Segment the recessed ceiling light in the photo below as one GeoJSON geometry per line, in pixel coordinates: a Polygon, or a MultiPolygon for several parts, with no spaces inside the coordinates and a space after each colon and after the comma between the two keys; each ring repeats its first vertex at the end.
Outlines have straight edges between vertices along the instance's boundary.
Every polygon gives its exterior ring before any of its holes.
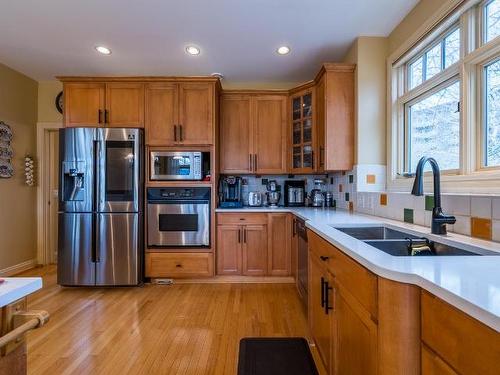
{"type": "Polygon", "coordinates": [[[104,46],[96,46],[95,49],[100,53],[104,55],[109,55],[111,54],[111,50],[108,48],[104,46]]]}
{"type": "Polygon", "coordinates": [[[276,51],[279,55],[285,55],[289,53],[290,53],[290,48],[287,46],[283,46],[279,47],[276,51]]]}
{"type": "Polygon", "coordinates": [[[200,50],[198,47],[190,45],[186,47],[186,52],[191,55],[196,56],[194,55],[199,55],[201,51],[200,50]]]}

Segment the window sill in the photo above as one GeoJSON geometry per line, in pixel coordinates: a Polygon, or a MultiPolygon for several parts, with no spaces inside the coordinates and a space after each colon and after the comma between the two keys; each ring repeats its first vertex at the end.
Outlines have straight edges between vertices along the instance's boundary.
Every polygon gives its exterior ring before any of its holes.
{"type": "MultiPolygon", "coordinates": [[[[491,195],[500,195],[500,170],[486,170],[480,171],[467,175],[459,175],[447,174],[441,175],[441,189],[442,193],[458,194],[491,195]]],[[[410,192],[413,186],[414,178],[398,177],[391,179],[389,176],[387,183],[387,191],[392,192],[410,192]]],[[[427,193],[433,193],[433,177],[431,173],[427,173],[424,177],[424,191],[427,193]]]]}

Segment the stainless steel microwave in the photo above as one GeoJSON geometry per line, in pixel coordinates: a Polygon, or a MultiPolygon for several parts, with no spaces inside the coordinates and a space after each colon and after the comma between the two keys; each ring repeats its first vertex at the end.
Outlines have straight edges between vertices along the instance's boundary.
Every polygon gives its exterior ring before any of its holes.
{"type": "Polygon", "coordinates": [[[158,181],[167,180],[202,180],[202,152],[181,152],[159,151],[152,151],[150,154],[150,179],[158,181]]]}

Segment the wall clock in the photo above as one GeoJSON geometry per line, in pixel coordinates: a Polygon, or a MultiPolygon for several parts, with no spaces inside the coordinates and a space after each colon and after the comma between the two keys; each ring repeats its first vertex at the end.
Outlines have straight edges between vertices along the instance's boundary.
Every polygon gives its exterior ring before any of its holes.
{"type": "Polygon", "coordinates": [[[63,98],[63,91],[62,91],[56,96],[55,103],[56,107],[59,113],[63,114],[63,105],[64,107],[63,98]]]}

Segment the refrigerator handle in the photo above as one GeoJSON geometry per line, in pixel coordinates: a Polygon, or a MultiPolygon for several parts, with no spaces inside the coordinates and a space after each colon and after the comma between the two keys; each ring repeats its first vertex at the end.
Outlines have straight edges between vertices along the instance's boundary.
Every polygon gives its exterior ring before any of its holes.
{"type": "Polygon", "coordinates": [[[92,216],[92,227],[91,232],[92,238],[91,261],[92,263],[96,263],[98,258],[97,257],[97,231],[96,233],[97,226],[97,222],[96,224],[97,218],[97,214],[93,213],[92,216]]]}
{"type": "Polygon", "coordinates": [[[101,188],[101,165],[102,157],[103,141],[98,139],[95,143],[95,153],[94,157],[95,165],[94,169],[95,177],[95,188],[94,192],[95,206],[95,210],[98,211],[100,210],[100,205],[102,201],[102,196],[103,192],[101,188]]]}
{"type": "Polygon", "coordinates": [[[94,213],[95,217],[93,221],[94,225],[93,232],[93,236],[95,243],[94,243],[95,263],[100,263],[100,252],[99,245],[100,241],[99,237],[100,225],[100,216],[98,213],[94,213]]]}

